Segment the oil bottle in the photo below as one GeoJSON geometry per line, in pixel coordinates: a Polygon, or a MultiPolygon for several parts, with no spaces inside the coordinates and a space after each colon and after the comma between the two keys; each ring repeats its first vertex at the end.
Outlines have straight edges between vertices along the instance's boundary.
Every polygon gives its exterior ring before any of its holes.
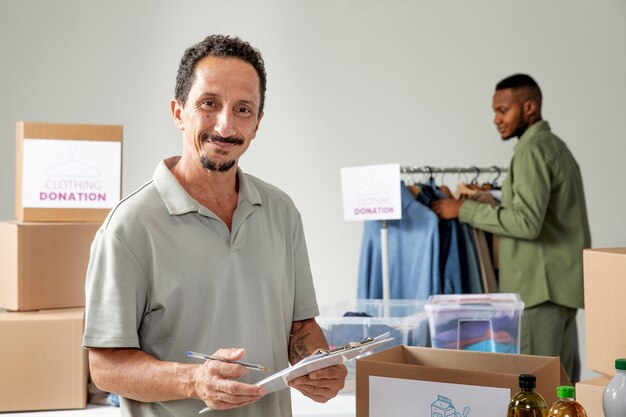
{"type": "Polygon", "coordinates": [[[513,396],[508,406],[507,417],[548,417],[548,409],[544,398],[535,390],[536,386],[536,377],[532,374],[521,374],[519,377],[519,383],[520,391],[513,396]]]}
{"type": "Polygon", "coordinates": [[[588,417],[582,405],[575,400],[575,395],[576,391],[574,387],[570,386],[559,386],[557,389],[558,400],[552,405],[548,413],[548,417],[588,417]]]}

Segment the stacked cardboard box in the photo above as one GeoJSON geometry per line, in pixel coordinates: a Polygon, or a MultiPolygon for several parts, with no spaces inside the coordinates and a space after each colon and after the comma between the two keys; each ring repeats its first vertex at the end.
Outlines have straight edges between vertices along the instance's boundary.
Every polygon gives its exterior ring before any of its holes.
{"type": "Polygon", "coordinates": [[[113,202],[120,201],[120,175],[122,126],[69,125],[19,122],[17,126],[17,157],[16,220],[0,222],[0,348],[0,412],[85,408],[87,401],[88,368],[86,351],[81,347],[84,324],[84,285],[91,243],[98,229],[108,213],[113,202]],[[114,142],[112,155],[118,155],[119,161],[104,161],[117,167],[113,187],[106,186],[108,169],[101,169],[84,155],[82,161],[77,158],[77,149],[104,149],[97,145],[93,148],[91,142],[114,142]],[[98,198],[106,193],[106,201],[95,208],[90,206],[88,197],[93,194],[84,191],[91,185],[107,189],[97,194],[98,198]],[[59,162],[49,150],[55,146],[63,150],[65,161],[59,162]],[[33,196],[42,199],[33,205],[33,196]],[[80,175],[92,175],[88,181],[80,175]]]}
{"type": "Polygon", "coordinates": [[[579,382],[576,386],[578,399],[585,408],[589,417],[603,417],[602,406],[602,396],[604,389],[615,373],[614,363],[616,358],[626,358],[626,334],[623,330],[623,324],[626,320],[626,306],[620,296],[626,291],[626,248],[608,248],[606,249],[589,249],[584,251],[585,318],[587,367],[599,373],[598,377],[588,380],[579,382]]]}
{"type": "Polygon", "coordinates": [[[0,411],[9,411],[67,409],[85,408],[87,398],[87,362],[86,351],[81,347],[84,322],[84,308],[59,309],[30,312],[7,312],[0,314],[0,358],[2,370],[0,381],[0,411]]]}

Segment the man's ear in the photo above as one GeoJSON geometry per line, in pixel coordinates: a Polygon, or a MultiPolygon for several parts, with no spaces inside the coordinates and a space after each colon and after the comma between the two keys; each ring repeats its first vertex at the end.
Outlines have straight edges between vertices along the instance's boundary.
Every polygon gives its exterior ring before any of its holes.
{"type": "Polygon", "coordinates": [[[174,122],[177,128],[181,130],[184,130],[183,118],[183,106],[179,103],[177,99],[173,98],[170,103],[170,107],[174,122]]]}
{"type": "Polygon", "coordinates": [[[524,114],[527,118],[537,113],[537,104],[534,100],[528,99],[530,100],[526,100],[523,104],[523,112],[524,114]]]}

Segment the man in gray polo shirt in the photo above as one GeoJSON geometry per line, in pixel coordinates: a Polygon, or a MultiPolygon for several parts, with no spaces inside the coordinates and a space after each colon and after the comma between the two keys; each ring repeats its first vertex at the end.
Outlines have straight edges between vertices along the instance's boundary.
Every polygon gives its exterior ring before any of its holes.
{"type": "MultiPolygon", "coordinates": [[[[152,180],[119,203],[104,222],[93,243],[86,285],[87,305],[84,347],[88,347],[92,379],[100,389],[121,395],[123,415],[142,416],[195,416],[205,405],[225,416],[291,416],[289,389],[269,394],[253,384],[267,376],[263,372],[220,361],[200,362],[186,357],[187,350],[209,353],[221,358],[257,363],[277,371],[328,345],[314,318],[318,312],[300,215],[289,197],[279,189],[241,171],[237,163],[255,136],[263,113],[266,77],[261,53],[236,37],[210,36],[185,51],[179,67],[174,98],[171,102],[172,116],[183,137],[183,155],[163,160],[156,168],[152,180]]],[[[325,402],[342,389],[347,369],[336,365],[294,380],[289,384],[317,402],[325,402]]]]}

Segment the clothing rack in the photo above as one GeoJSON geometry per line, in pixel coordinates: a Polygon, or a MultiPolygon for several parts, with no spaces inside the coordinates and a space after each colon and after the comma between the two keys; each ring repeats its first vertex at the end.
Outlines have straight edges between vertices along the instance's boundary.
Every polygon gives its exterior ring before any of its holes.
{"type": "Polygon", "coordinates": [[[444,167],[422,166],[400,166],[400,173],[407,174],[420,173],[425,174],[448,173],[472,173],[478,175],[489,173],[500,173],[507,172],[509,168],[504,168],[493,165],[488,167],[469,166],[465,167],[444,167]]]}
{"type": "MultiPolygon", "coordinates": [[[[493,165],[488,167],[469,166],[465,167],[443,167],[421,166],[400,166],[400,174],[413,174],[417,173],[422,174],[455,174],[470,173],[475,175],[471,182],[474,183],[481,174],[493,173],[498,175],[493,181],[495,182],[501,174],[508,171],[509,169],[493,165]]],[[[389,272],[388,249],[388,233],[387,220],[381,221],[381,241],[383,298],[385,301],[385,317],[389,316],[388,303],[390,291],[389,286],[389,272]]]]}

